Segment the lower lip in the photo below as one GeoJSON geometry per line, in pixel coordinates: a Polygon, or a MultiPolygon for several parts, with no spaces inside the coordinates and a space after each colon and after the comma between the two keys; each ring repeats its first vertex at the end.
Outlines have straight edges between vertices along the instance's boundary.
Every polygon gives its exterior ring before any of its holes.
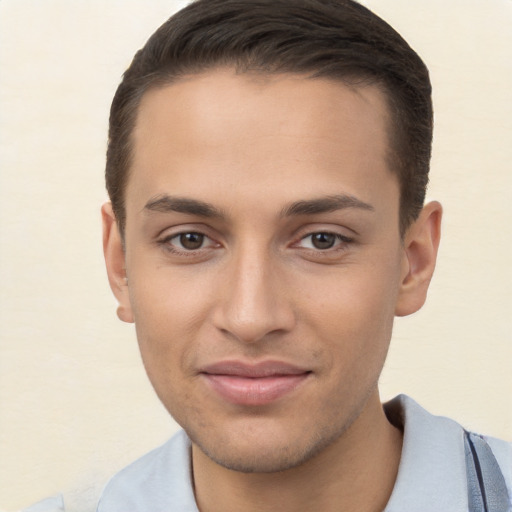
{"type": "Polygon", "coordinates": [[[309,373],[305,373],[294,375],[281,375],[258,378],[247,378],[238,376],[234,376],[210,374],[202,374],[209,384],[221,397],[230,402],[237,405],[256,406],[269,404],[285,396],[293,391],[309,377],[309,373]]]}

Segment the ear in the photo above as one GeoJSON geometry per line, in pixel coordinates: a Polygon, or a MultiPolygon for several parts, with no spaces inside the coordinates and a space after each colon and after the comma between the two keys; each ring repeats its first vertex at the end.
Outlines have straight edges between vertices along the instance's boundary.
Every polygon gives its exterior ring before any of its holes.
{"type": "Polygon", "coordinates": [[[439,203],[434,201],[426,205],[418,218],[409,228],[404,239],[404,254],[402,268],[402,276],[395,313],[398,316],[406,316],[419,310],[425,302],[429,285],[434,271],[440,239],[442,211],[442,207],[439,203]]]}
{"type": "Polygon", "coordinates": [[[131,323],[134,321],[129,298],[128,281],[126,273],[125,255],[122,240],[112,207],[111,203],[105,203],[101,208],[103,228],[103,248],[107,271],[110,286],[119,304],[117,311],[118,316],[122,321],[131,323]]]}

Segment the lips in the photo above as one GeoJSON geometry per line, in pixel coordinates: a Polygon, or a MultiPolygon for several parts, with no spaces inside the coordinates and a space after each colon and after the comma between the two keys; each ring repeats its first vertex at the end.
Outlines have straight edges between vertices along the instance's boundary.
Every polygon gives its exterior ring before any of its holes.
{"type": "Polygon", "coordinates": [[[266,361],[255,364],[248,364],[237,361],[224,361],[204,367],[200,373],[206,382],[220,397],[229,402],[237,405],[252,406],[265,405],[278,400],[291,393],[311,376],[311,371],[278,361],[266,361]]]}

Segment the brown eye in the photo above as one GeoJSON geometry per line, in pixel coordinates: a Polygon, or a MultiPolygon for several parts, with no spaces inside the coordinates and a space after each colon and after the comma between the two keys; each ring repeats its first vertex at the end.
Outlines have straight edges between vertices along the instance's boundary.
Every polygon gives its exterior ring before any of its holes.
{"type": "Polygon", "coordinates": [[[179,241],[181,245],[184,249],[191,250],[195,250],[199,249],[203,246],[205,235],[198,233],[191,232],[193,233],[183,233],[179,235],[179,241]]]}
{"type": "Polygon", "coordinates": [[[337,240],[337,236],[331,233],[319,232],[320,233],[315,233],[311,235],[311,243],[314,248],[322,250],[323,249],[328,249],[332,248],[335,244],[337,240]]]}

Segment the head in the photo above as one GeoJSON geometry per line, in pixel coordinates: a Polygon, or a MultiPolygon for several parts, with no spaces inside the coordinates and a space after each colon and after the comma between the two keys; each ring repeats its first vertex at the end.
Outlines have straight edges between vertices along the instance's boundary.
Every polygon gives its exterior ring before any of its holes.
{"type": "Polygon", "coordinates": [[[394,316],[410,314],[422,306],[434,266],[439,236],[440,207],[435,203],[423,207],[431,134],[430,85],[425,67],[408,46],[388,25],[354,2],[328,0],[198,0],[173,17],[153,35],[127,71],[113,102],[106,180],[113,205],[104,207],[104,245],[110,284],[120,304],[119,318],[134,323],[146,370],[160,399],[208,459],[233,470],[273,473],[300,465],[337,443],[348,429],[366,435],[380,416],[377,383],[389,345],[394,316]]]}
{"type": "Polygon", "coordinates": [[[432,118],[431,87],[427,68],[419,57],[393,28],[366,8],[351,0],[308,0],[304,2],[288,0],[196,0],[161,26],[135,56],[116,93],[111,109],[106,171],[107,188],[120,230],[124,233],[125,219],[124,194],[130,172],[133,152],[132,135],[142,97],[150,90],[179,81],[181,77],[229,65],[239,73],[258,73],[263,75],[294,74],[315,78],[329,79],[355,88],[373,84],[384,93],[388,111],[389,169],[398,176],[400,187],[400,228],[402,235],[412,221],[416,219],[423,205],[428,178],[432,137],[432,118]]]}

